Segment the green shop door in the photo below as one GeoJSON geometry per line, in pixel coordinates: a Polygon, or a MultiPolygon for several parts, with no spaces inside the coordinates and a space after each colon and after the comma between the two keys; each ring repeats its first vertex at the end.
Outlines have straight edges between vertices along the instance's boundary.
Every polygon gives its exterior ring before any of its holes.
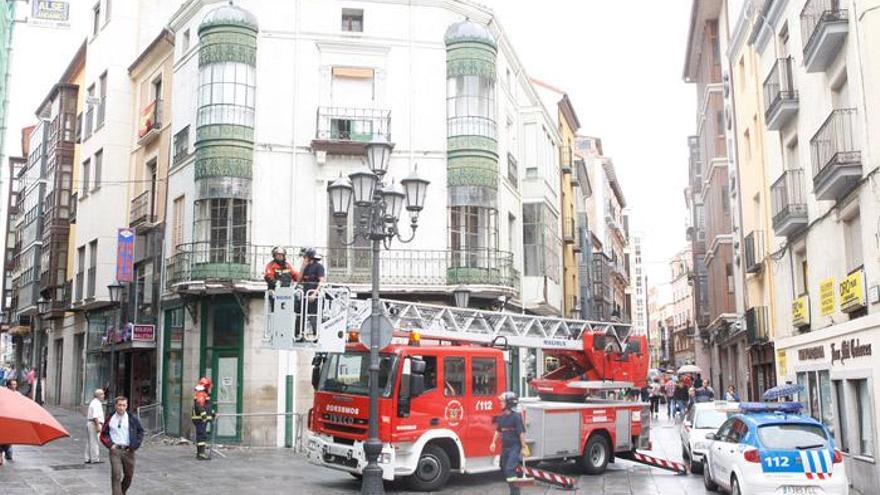
{"type": "Polygon", "coordinates": [[[216,434],[218,441],[233,442],[239,442],[241,421],[237,415],[241,410],[240,403],[241,389],[239,377],[240,361],[239,353],[235,351],[216,351],[212,367],[214,375],[212,379],[215,385],[215,409],[220,418],[215,424],[217,430],[216,434]]]}
{"type": "Polygon", "coordinates": [[[204,303],[202,309],[207,318],[202,318],[202,344],[203,354],[201,359],[203,376],[208,376],[214,384],[212,395],[216,410],[221,416],[214,424],[217,440],[226,443],[237,443],[241,441],[241,418],[237,415],[242,413],[243,340],[244,318],[236,301],[231,298],[218,297],[204,303]]]}

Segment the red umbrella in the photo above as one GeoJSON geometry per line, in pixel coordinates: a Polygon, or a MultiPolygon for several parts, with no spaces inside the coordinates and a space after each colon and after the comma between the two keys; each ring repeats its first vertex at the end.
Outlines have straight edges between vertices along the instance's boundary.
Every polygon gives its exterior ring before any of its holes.
{"type": "Polygon", "coordinates": [[[5,388],[0,388],[0,444],[27,445],[43,445],[56,439],[69,436],[65,428],[47,411],[35,402],[17,392],[5,388]]]}

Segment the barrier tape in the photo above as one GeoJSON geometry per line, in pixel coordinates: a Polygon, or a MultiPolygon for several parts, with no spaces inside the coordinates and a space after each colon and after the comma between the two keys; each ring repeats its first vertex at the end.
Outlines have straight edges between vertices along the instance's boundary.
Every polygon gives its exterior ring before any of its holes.
{"type": "Polygon", "coordinates": [[[574,478],[551,472],[533,468],[526,466],[517,466],[516,470],[519,474],[523,474],[523,472],[536,480],[562,487],[568,489],[572,489],[576,486],[577,482],[576,478],[574,478]]]}
{"type": "Polygon", "coordinates": [[[625,457],[629,460],[654,467],[671,471],[682,474],[687,474],[687,469],[684,464],[672,461],[669,461],[644,454],[633,452],[630,456],[625,457]]]}

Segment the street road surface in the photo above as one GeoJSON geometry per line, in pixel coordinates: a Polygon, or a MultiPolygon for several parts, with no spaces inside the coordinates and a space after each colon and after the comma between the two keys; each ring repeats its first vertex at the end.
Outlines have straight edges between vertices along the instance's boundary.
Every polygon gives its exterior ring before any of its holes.
{"type": "MultiPolygon", "coordinates": [[[[141,448],[137,455],[135,478],[129,494],[182,494],[186,493],[255,494],[287,493],[324,495],[358,493],[359,482],[347,474],[310,465],[289,449],[236,449],[224,451],[226,458],[217,457],[208,462],[196,460],[193,445],[168,445],[154,441],[141,448]]],[[[0,495],[57,494],[109,494],[109,463],[83,465],[85,416],[56,408],[53,412],[74,437],[54,442],[44,447],[15,447],[15,461],[0,467],[0,495]]],[[[563,493],[579,493],[595,495],[684,495],[705,494],[701,478],[694,475],[678,475],[625,461],[618,461],[602,476],[580,476],[577,492],[566,492],[544,485],[538,485],[522,490],[526,494],[563,493]]],[[[480,475],[453,475],[447,488],[439,493],[476,495],[507,494],[507,488],[499,472],[480,475]]],[[[652,428],[652,440],[657,457],[681,461],[681,451],[676,428],[662,417],[652,428]]],[[[387,494],[411,494],[402,483],[385,484],[387,494]]],[[[557,466],[557,470],[569,474],[576,472],[563,466],[557,466]]],[[[107,460],[105,449],[101,455],[107,460]]]]}

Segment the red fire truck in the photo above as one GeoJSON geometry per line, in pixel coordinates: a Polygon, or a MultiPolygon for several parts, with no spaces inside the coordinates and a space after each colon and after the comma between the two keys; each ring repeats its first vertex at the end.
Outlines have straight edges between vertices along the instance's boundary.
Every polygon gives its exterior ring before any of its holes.
{"type": "MultiPolygon", "coordinates": [[[[428,328],[421,336],[415,331],[404,332],[410,340],[386,346],[380,353],[379,436],[384,445],[379,459],[385,480],[407,478],[412,489],[429,492],[443,487],[451,472],[476,473],[499,470],[498,456],[488,450],[495,428],[493,419],[502,411],[498,396],[509,388],[505,347],[489,344],[508,339],[460,332],[455,336],[428,328]]],[[[600,474],[615,457],[649,447],[650,413],[643,402],[586,397],[592,392],[633,385],[619,380],[644,381],[649,363],[646,337],[620,338],[610,330],[602,333],[583,331],[568,339],[529,337],[527,328],[522,335],[509,337],[515,346],[540,348],[545,356],[556,356],[559,366],[533,383],[536,390],[554,400],[522,399],[521,405],[532,455],[526,461],[576,459],[587,474],[600,474]]],[[[367,347],[357,342],[349,342],[344,353],[330,353],[316,365],[313,383],[316,387],[305,443],[309,462],[360,476],[366,464],[362,443],[367,439],[369,355],[367,347]]],[[[497,333],[506,324],[499,318],[494,326],[485,325],[497,333]]],[[[444,308],[431,321],[442,321],[444,308]]],[[[546,326],[540,334],[552,334],[546,326]]]]}

